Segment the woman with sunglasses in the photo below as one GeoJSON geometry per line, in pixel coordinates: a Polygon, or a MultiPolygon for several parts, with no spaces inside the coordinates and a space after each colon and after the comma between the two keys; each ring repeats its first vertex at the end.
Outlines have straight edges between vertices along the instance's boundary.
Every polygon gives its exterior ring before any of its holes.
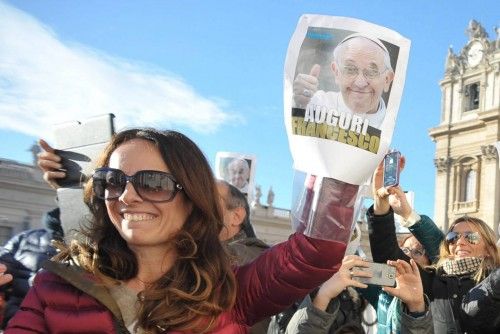
{"type": "MultiPolygon", "coordinates": [[[[61,251],[56,260],[48,263],[45,270],[37,275],[33,286],[22,304],[21,309],[11,321],[5,333],[165,333],[245,333],[250,325],[265,317],[281,311],[332,275],[341,261],[346,246],[335,242],[312,239],[300,234],[293,234],[288,241],[272,248],[249,265],[231,269],[229,258],[218,238],[223,225],[215,182],[210,166],[200,149],[187,137],[175,131],[162,132],[151,129],[130,129],[115,135],[97,163],[97,169],[86,186],[84,199],[93,215],[81,232],[83,237],[72,241],[68,248],[61,245],[61,251]]],[[[55,162],[44,171],[62,167],[55,162]]]]}
{"type": "MultiPolygon", "coordinates": [[[[494,241],[494,233],[481,219],[464,216],[453,222],[440,246],[439,258],[436,264],[420,270],[423,286],[423,290],[429,299],[435,333],[497,333],[500,329],[500,282],[498,282],[500,261],[499,253],[494,241]]],[[[389,197],[395,193],[393,188],[386,189],[380,186],[381,182],[374,181],[375,191],[374,204],[367,212],[368,222],[371,229],[370,242],[374,262],[385,262],[389,260],[403,259],[408,261],[409,257],[398,247],[394,223],[394,213],[390,206],[389,197]]]]}

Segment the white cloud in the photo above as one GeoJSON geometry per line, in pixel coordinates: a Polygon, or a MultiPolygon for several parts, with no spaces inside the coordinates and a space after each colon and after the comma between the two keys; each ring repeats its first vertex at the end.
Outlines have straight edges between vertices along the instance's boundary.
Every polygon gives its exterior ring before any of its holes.
{"type": "Polygon", "coordinates": [[[226,110],[228,103],[224,100],[204,97],[200,95],[184,81],[153,67],[118,58],[81,46],[62,42],[52,30],[32,17],[0,1],[0,128],[10,129],[32,135],[49,137],[53,124],[76,120],[83,120],[89,117],[109,113],[115,114],[118,129],[125,126],[187,127],[200,132],[213,132],[223,124],[241,117],[229,114],[226,110]]]}

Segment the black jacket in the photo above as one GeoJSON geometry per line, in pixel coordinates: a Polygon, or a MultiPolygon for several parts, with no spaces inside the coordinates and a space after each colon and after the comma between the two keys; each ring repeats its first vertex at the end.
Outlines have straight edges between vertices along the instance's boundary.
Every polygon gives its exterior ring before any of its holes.
{"type": "Polygon", "coordinates": [[[500,268],[496,268],[492,273],[465,295],[462,301],[461,314],[464,324],[464,328],[469,333],[500,333],[500,268]]]}
{"type": "Polygon", "coordinates": [[[10,283],[0,287],[0,291],[5,292],[6,306],[2,327],[3,329],[9,320],[17,311],[21,303],[29,289],[35,275],[41,267],[42,263],[56,254],[55,250],[51,244],[51,240],[56,239],[62,240],[63,234],[59,216],[59,209],[54,209],[44,215],[43,221],[46,228],[42,229],[36,229],[24,231],[11,238],[0,251],[0,262],[7,266],[7,272],[13,275],[13,279],[10,283]]]}

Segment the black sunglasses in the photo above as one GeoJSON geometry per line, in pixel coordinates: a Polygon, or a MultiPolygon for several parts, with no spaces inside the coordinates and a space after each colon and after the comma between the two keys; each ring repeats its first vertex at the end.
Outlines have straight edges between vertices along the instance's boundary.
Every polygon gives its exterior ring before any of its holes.
{"type": "Polygon", "coordinates": [[[462,236],[466,239],[468,243],[475,245],[476,245],[480,242],[481,238],[479,232],[468,232],[460,233],[454,232],[452,231],[447,234],[445,239],[447,243],[453,244],[457,242],[462,236]]]}
{"type": "Polygon", "coordinates": [[[171,174],[159,171],[145,170],[139,171],[133,175],[129,176],[119,169],[107,168],[100,168],[95,170],[92,176],[93,184],[93,191],[98,198],[106,200],[114,200],[119,198],[124,192],[127,182],[130,182],[139,196],[144,200],[152,202],[168,202],[173,200],[178,191],[181,191],[183,188],[174,178],[171,174]]]}

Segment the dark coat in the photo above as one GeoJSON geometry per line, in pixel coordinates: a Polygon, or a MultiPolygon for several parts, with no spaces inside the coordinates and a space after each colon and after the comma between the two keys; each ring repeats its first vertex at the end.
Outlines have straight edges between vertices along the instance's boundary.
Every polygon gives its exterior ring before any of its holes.
{"type": "MultiPolygon", "coordinates": [[[[247,237],[247,235],[242,229],[237,235],[223,243],[226,245],[226,246],[229,253],[237,265],[244,265],[253,261],[263,252],[269,248],[269,246],[261,240],[255,237],[247,237]]],[[[251,334],[266,334],[270,319],[271,318],[267,318],[252,326],[249,332],[251,334]]]]}
{"type": "Polygon", "coordinates": [[[4,328],[7,323],[16,312],[32,284],[33,278],[42,266],[43,262],[55,255],[56,251],[51,244],[51,240],[56,239],[62,239],[62,229],[59,217],[59,209],[54,209],[44,215],[43,222],[46,228],[42,229],[36,229],[24,231],[12,237],[0,251],[0,262],[7,266],[7,272],[13,275],[14,280],[0,288],[5,293],[6,303],[2,328],[4,328]]]}
{"type": "Polygon", "coordinates": [[[270,247],[260,239],[252,237],[247,237],[243,231],[240,231],[237,235],[227,241],[223,242],[232,258],[235,263],[240,266],[251,262],[256,259],[259,255],[270,247]]]}
{"type": "Polygon", "coordinates": [[[500,268],[496,268],[490,275],[472,289],[463,298],[460,311],[464,324],[464,329],[469,333],[500,333],[500,268]]]}

